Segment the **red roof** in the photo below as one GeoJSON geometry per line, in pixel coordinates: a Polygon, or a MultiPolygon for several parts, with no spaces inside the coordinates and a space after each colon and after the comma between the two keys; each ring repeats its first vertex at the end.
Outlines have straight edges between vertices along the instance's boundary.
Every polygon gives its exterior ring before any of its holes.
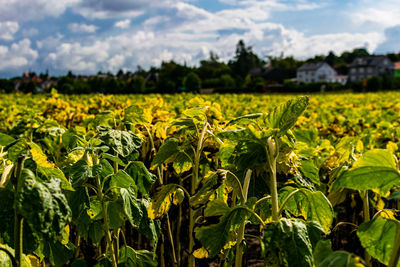
{"type": "Polygon", "coordinates": [[[395,62],[394,65],[394,69],[399,70],[400,70],[400,60],[399,62],[395,62]]]}

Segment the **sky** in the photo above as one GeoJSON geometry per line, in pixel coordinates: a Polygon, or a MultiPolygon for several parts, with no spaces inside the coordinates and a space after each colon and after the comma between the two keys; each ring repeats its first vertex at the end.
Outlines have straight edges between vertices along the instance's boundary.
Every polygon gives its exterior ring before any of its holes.
{"type": "Polygon", "coordinates": [[[217,54],[221,60],[226,62],[234,56],[236,43],[241,39],[255,51],[261,58],[283,55],[303,59],[332,51],[339,55],[344,51],[350,51],[355,48],[364,47],[371,53],[400,52],[400,6],[397,0],[356,0],[352,1],[336,0],[270,0],[266,1],[250,0],[28,0],[0,0],[0,77],[20,76],[24,71],[44,72],[48,70],[51,75],[65,75],[69,70],[77,74],[94,74],[99,71],[116,73],[120,69],[127,71],[135,71],[138,65],[145,69],[172,60],[192,66],[199,65],[200,60],[208,58],[211,51],[217,54]]]}

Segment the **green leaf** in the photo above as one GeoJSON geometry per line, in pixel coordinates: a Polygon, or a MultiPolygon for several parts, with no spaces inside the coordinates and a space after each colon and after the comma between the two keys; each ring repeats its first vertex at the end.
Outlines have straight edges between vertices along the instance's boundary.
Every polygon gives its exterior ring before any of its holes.
{"type": "Polygon", "coordinates": [[[349,170],[342,172],[332,185],[330,190],[341,188],[347,188],[357,190],[376,190],[382,195],[387,194],[393,186],[400,186],[400,174],[397,169],[395,160],[392,154],[389,150],[375,149],[366,152],[357,160],[349,170]]]}
{"type": "Polygon", "coordinates": [[[226,126],[238,124],[249,124],[253,123],[256,119],[260,118],[263,114],[264,113],[255,113],[253,114],[249,114],[242,116],[236,118],[229,121],[226,125],[226,126]]]}
{"type": "Polygon", "coordinates": [[[178,185],[174,184],[168,184],[166,185],[162,185],[157,192],[153,197],[150,204],[148,208],[148,214],[149,218],[153,219],[158,218],[167,213],[169,210],[172,203],[176,204],[180,204],[179,203],[178,201],[174,199],[174,195],[178,189],[181,190],[178,185]]]}
{"type": "Polygon", "coordinates": [[[316,245],[313,253],[315,266],[318,267],[361,267],[366,265],[361,263],[361,258],[351,253],[344,251],[332,251],[331,246],[331,240],[320,240],[316,245]]]}
{"type": "Polygon", "coordinates": [[[158,266],[158,262],[153,257],[153,253],[145,250],[135,250],[132,248],[127,246],[123,246],[120,250],[119,257],[119,262],[118,266],[129,267],[156,267],[158,266]]]}
{"type": "Polygon", "coordinates": [[[230,233],[238,229],[240,225],[242,225],[250,214],[250,212],[242,207],[229,208],[224,202],[219,200],[214,201],[210,202],[205,211],[205,216],[209,217],[216,216],[221,216],[218,223],[194,229],[196,238],[200,241],[203,246],[209,253],[209,257],[213,257],[217,255],[224,247],[230,241],[230,233]]]}
{"type": "Polygon", "coordinates": [[[90,197],[90,205],[88,209],[87,208],[87,213],[90,217],[90,219],[95,220],[99,220],[103,218],[102,211],[102,206],[100,200],[96,197],[98,196],[94,196],[90,197]]]}
{"type": "Polygon", "coordinates": [[[114,149],[117,153],[123,157],[126,157],[140,148],[142,141],[139,137],[134,134],[130,132],[115,130],[105,126],[97,126],[97,130],[102,140],[104,141],[106,145],[114,149]]]}
{"type": "Polygon", "coordinates": [[[26,141],[24,139],[20,139],[8,149],[8,159],[15,163],[17,162],[19,156],[23,154],[26,154],[28,149],[28,145],[26,141]]]}
{"type": "Polygon", "coordinates": [[[316,166],[312,160],[303,160],[302,163],[300,170],[302,174],[312,182],[317,185],[320,185],[319,173],[319,169],[316,166]]]}
{"type": "Polygon", "coordinates": [[[143,109],[140,107],[136,105],[132,105],[125,110],[125,114],[124,121],[129,122],[135,125],[138,124],[147,124],[151,123],[151,121],[152,117],[146,115],[143,109]]]}
{"type": "Polygon", "coordinates": [[[131,163],[131,164],[126,171],[133,179],[138,188],[138,189],[142,194],[142,195],[146,196],[148,195],[150,190],[157,178],[154,174],[150,173],[146,167],[145,167],[144,163],[139,161],[136,161],[131,163]]]}
{"type": "Polygon", "coordinates": [[[5,146],[15,141],[16,140],[12,137],[8,135],[4,134],[0,132],[0,146],[5,146]]]}
{"type": "Polygon", "coordinates": [[[117,229],[121,227],[125,222],[125,219],[124,208],[122,200],[118,199],[119,200],[106,202],[107,214],[111,229],[117,229]]]}
{"type": "Polygon", "coordinates": [[[158,151],[151,164],[151,166],[160,165],[166,161],[168,159],[180,151],[179,148],[178,140],[174,138],[170,138],[165,141],[161,146],[158,151]]]}
{"type": "Polygon", "coordinates": [[[270,261],[276,262],[280,262],[282,266],[313,266],[312,247],[308,236],[308,232],[305,223],[299,220],[293,219],[282,218],[279,222],[275,222],[268,225],[265,231],[263,240],[264,244],[267,249],[267,254],[263,257],[268,257],[270,261]]]}
{"type": "Polygon", "coordinates": [[[382,263],[387,265],[391,257],[396,235],[396,228],[399,223],[393,220],[381,217],[378,217],[370,221],[362,223],[359,227],[357,231],[357,235],[359,238],[362,245],[370,255],[378,260],[382,263]]]}
{"type": "MultiPolygon", "coordinates": [[[[322,192],[318,191],[314,192],[304,188],[302,188],[289,199],[283,209],[289,212],[295,216],[302,216],[305,220],[310,222],[315,221],[319,223],[322,227],[326,233],[328,233],[334,218],[333,209],[329,201],[322,192]]],[[[292,187],[286,187],[281,190],[279,196],[281,204],[285,198],[292,192],[296,189],[292,187]]]]}
{"type": "MultiPolygon", "coordinates": [[[[102,159],[100,162],[99,166],[102,166],[100,167],[93,166],[93,171],[95,171],[95,168],[99,168],[97,169],[100,170],[100,177],[104,179],[106,177],[113,174],[114,172],[114,170],[110,163],[105,159],[102,159]]],[[[98,171],[95,172],[98,173],[98,171]]]]}
{"type": "Polygon", "coordinates": [[[64,265],[67,261],[73,257],[73,254],[75,250],[74,246],[70,243],[66,245],[61,244],[59,241],[47,241],[49,242],[44,242],[43,241],[44,245],[43,253],[49,261],[52,267],[53,266],[59,267],[64,266],[64,265]]]}
{"type": "Polygon", "coordinates": [[[100,244],[101,241],[104,236],[104,225],[102,221],[94,221],[90,226],[89,228],[88,235],[91,240],[94,244],[100,244]]]}
{"type": "Polygon", "coordinates": [[[304,112],[308,105],[309,101],[309,97],[301,97],[299,98],[290,100],[285,103],[275,107],[273,111],[266,116],[266,122],[269,127],[274,129],[278,128],[280,130],[278,135],[281,136],[285,134],[288,130],[294,126],[299,116],[304,112]]]}
{"type": "Polygon", "coordinates": [[[127,165],[117,156],[115,156],[107,153],[103,153],[102,156],[102,158],[111,160],[112,161],[117,163],[121,166],[125,167],[127,165]]]}
{"type": "Polygon", "coordinates": [[[110,183],[110,188],[115,187],[124,188],[128,188],[131,186],[137,187],[136,186],[135,182],[131,176],[124,171],[122,170],[117,170],[119,171],[115,174],[111,176],[110,183]]]}
{"type": "Polygon", "coordinates": [[[192,208],[196,209],[205,204],[209,201],[210,196],[214,194],[220,185],[221,186],[224,181],[226,176],[219,172],[216,172],[204,180],[202,185],[200,189],[190,198],[190,204],[192,208]]]}
{"type": "Polygon", "coordinates": [[[157,243],[160,235],[160,224],[159,220],[154,220],[149,218],[148,213],[149,201],[146,199],[141,199],[139,203],[143,216],[138,230],[141,233],[145,235],[151,240],[153,241],[153,248],[157,247],[157,243]]]}
{"type": "Polygon", "coordinates": [[[72,186],[75,187],[81,186],[83,184],[90,178],[93,177],[92,168],[93,167],[89,166],[85,160],[79,160],[73,165],[69,168],[69,173],[72,186]]]}
{"type": "Polygon", "coordinates": [[[133,188],[129,188],[127,189],[123,188],[120,190],[120,194],[123,202],[123,209],[125,214],[132,226],[136,228],[139,227],[143,214],[136,197],[136,194],[133,188]]]}
{"type": "Polygon", "coordinates": [[[41,183],[30,178],[31,175],[27,169],[22,170],[21,178],[25,180],[23,186],[18,191],[16,202],[16,206],[19,212],[27,222],[31,229],[36,235],[54,238],[55,236],[60,235],[71,218],[71,210],[68,205],[67,199],[61,191],[59,179],[52,179],[47,183],[41,183]],[[24,176],[28,177],[25,179],[24,176]]]}
{"type": "Polygon", "coordinates": [[[70,266],[71,267],[88,267],[88,266],[85,260],[74,260],[70,266]]]}

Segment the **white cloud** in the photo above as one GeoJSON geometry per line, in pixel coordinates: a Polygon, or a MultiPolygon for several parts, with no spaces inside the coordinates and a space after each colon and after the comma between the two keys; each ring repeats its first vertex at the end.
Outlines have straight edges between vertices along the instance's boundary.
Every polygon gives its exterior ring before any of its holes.
{"type": "Polygon", "coordinates": [[[29,39],[23,39],[17,43],[13,43],[10,47],[4,46],[0,46],[0,70],[5,70],[16,69],[29,66],[33,64],[38,57],[38,52],[34,50],[30,47],[31,43],[29,39]]]}
{"type": "Polygon", "coordinates": [[[378,2],[369,0],[359,0],[353,7],[353,11],[348,12],[348,14],[352,20],[353,23],[358,25],[365,24],[373,24],[384,28],[400,24],[400,8],[399,1],[395,0],[387,0],[378,2]]]}
{"type": "Polygon", "coordinates": [[[5,21],[10,20],[23,21],[34,20],[38,20],[42,19],[47,16],[57,17],[64,13],[67,8],[78,3],[78,2],[82,0],[62,0],[64,1],[56,0],[31,0],[27,1],[23,0],[0,0],[0,13],[1,15],[0,20],[5,21]]]}
{"type": "Polygon", "coordinates": [[[385,29],[385,40],[381,43],[379,45],[376,49],[376,52],[380,53],[393,52],[399,53],[400,49],[399,45],[400,41],[400,25],[396,25],[396,26],[385,29]]]}
{"type": "Polygon", "coordinates": [[[83,23],[70,23],[68,26],[68,27],[71,32],[78,33],[95,33],[98,28],[98,27],[94,25],[90,25],[83,23]]]}
{"type": "Polygon", "coordinates": [[[12,21],[6,21],[4,22],[0,22],[0,39],[6,40],[8,41],[13,40],[14,36],[14,34],[18,31],[19,27],[19,26],[18,22],[12,21]]]}
{"type": "Polygon", "coordinates": [[[126,20],[117,21],[114,25],[114,26],[122,29],[126,29],[129,28],[131,22],[130,19],[124,19],[126,20]]]}

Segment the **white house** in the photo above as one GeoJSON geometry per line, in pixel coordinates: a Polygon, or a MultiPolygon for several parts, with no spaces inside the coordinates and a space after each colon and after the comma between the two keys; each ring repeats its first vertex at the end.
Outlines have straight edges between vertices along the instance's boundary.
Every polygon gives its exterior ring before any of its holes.
{"type": "Polygon", "coordinates": [[[337,75],[336,71],[328,64],[324,62],[319,62],[317,63],[307,63],[303,64],[300,68],[297,69],[297,81],[298,83],[302,82],[306,83],[323,82],[334,82],[337,75]]]}

